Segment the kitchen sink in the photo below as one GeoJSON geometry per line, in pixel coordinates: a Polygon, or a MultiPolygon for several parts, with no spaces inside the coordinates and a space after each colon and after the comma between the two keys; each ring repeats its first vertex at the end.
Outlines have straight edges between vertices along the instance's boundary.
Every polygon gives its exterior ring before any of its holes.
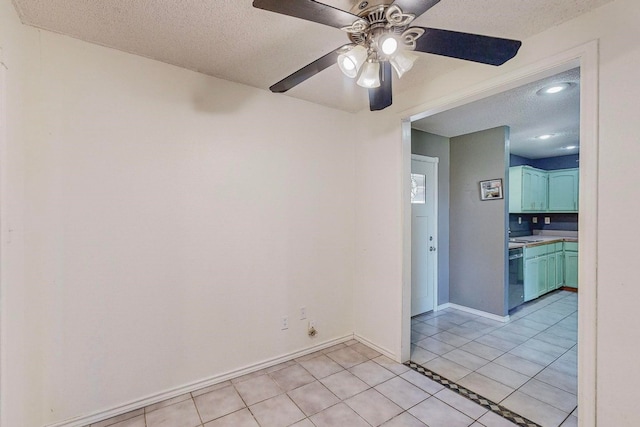
{"type": "Polygon", "coordinates": [[[509,242],[514,243],[524,243],[522,244],[530,243],[535,243],[544,241],[541,239],[523,239],[511,238],[510,237],[509,242]]]}

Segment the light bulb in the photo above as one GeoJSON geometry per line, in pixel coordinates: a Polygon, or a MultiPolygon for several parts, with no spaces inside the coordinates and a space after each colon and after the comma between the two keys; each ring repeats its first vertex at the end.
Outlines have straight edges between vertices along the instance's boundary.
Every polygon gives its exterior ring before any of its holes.
{"type": "Polygon", "coordinates": [[[560,92],[566,88],[563,86],[554,86],[545,90],[545,93],[550,94],[554,94],[560,92]]]}
{"type": "Polygon", "coordinates": [[[354,78],[357,76],[358,72],[367,59],[368,53],[366,48],[360,45],[357,45],[347,52],[339,55],[337,61],[338,65],[341,70],[347,77],[354,78]]]}
{"type": "Polygon", "coordinates": [[[345,70],[350,71],[354,70],[356,67],[354,63],[351,59],[347,57],[347,58],[344,59],[343,66],[345,70]]]}
{"type": "Polygon", "coordinates": [[[536,92],[537,94],[543,96],[556,94],[569,89],[575,85],[575,83],[567,82],[563,82],[544,87],[536,92]]]}
{"type": "Polygon", "coordinates": [[[396,39],[390,36],[384,38],[381,44],[381,48],[383,53],[388,56],[392,55],[397,51],[398,47],[398,43],[396,39]]]}

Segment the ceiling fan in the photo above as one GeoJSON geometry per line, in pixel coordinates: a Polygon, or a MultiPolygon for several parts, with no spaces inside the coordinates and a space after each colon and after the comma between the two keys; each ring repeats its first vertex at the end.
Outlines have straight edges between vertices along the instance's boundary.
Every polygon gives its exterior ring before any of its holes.
{"type": "Polygon", "coordinates": [[[396,71],[399,78],[412,67],[417,57],[412,51],[434,54],[498,66],[514,57],[521,45],[520,41],[424,27],[409,27],[413,20],[437,4],[441,0],[396,0],[389,4],[382,4],[378,1],[361,1],[352,13],[312,0],[253,0],[254,7],[323,24],[341,29],[348,34],[350,42],[314,61],[270,87],[271,92],[283,93],[337,62],[338,66],[345,75],[356,79],[357,84],[368,89],[371,111],[382,110],[392,104],[392,69],[396,71]]]}

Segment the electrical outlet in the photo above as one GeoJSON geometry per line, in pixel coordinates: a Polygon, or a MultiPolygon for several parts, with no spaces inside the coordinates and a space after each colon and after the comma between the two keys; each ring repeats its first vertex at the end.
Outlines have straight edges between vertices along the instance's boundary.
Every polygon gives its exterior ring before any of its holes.
{"type": "Polygon", "coordinates": [[[303,320],[307,318],[307,311],[306,307],[301,307],[300,310],[300,320],[303,320]]]}
{"type": "Polygon", "coordinates": [[[544,223],[546,224],[550,224],[551,222],[551,221],[550,217],[545,217],[544,219],[544,223]]]}
{"type": "Polygon", "coordinates": [[[533,217],[532,219],[532,223],[537,224],[538,222],[538,221],[537,217],[533,217]]]}
{"type": "Polygon", "coordinates": [[[315,322],[313,321],[309,321],[308,331],[307,332],[309,337],[313,338],[314,337],[317,335],[317,331],[315,328],[315,322]]]}
{"type": "Polygon", "coordinates": [[[518,224],[522,224],[522,217],[518,217],[518,224]]]}
{"type": "Polygon", "coordinates": [[[281,320],[281,330],[287,330],[289,327],[289,321],[287,316],[283,316],[281,320]]]}

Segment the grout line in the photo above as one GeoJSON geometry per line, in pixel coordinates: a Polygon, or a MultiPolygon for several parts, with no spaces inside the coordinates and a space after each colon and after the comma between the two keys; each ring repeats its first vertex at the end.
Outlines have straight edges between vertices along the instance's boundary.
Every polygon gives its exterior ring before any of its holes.
{"type": "Polygon", "coordinates": [[[413,362],[409,361],[405,365],[417,372],[423,375],[481,406],[517,425],[523,427],[543,427],[534,422],[482,396],[423,367],[413,362]]]}

